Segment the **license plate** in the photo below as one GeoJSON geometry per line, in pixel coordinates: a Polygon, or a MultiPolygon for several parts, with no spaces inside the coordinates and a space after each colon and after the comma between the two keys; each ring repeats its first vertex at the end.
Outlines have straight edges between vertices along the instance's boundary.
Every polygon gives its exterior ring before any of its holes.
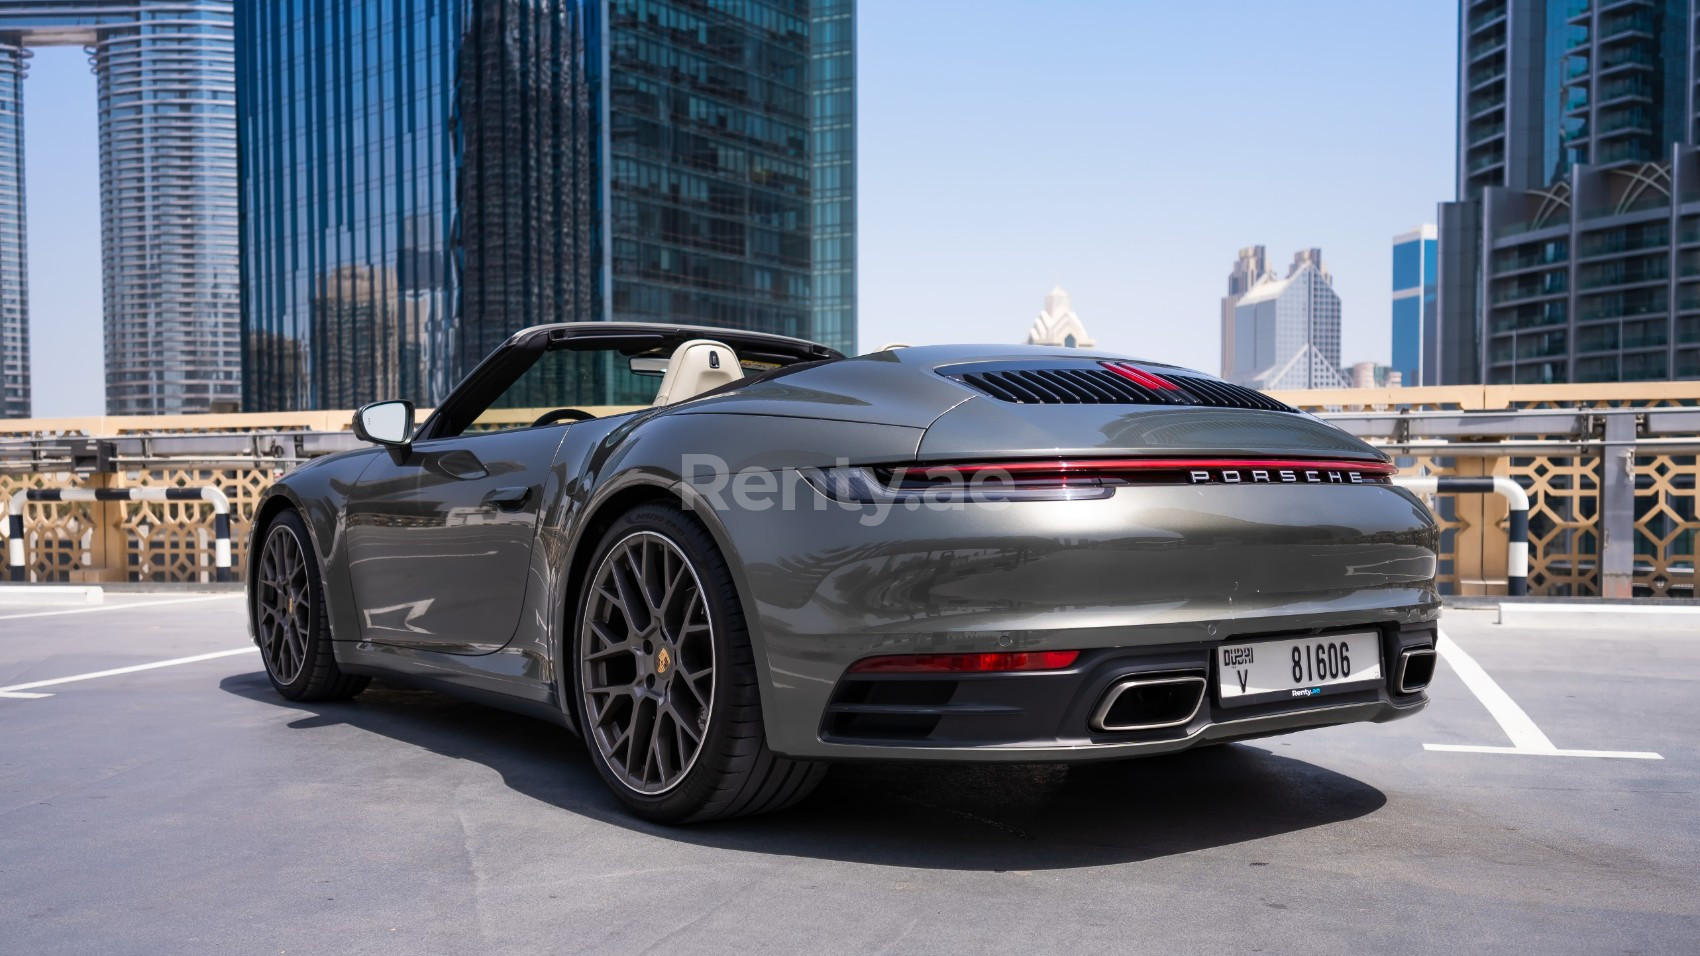
{"type": "Polygon", "coordinates": [[[1370,631],[1285,640],[1262,641],[1224,646],[1217,649],[1219,700],[1225,706],[1300,700],[1382,684],[1379,634],[1370,631]]]}

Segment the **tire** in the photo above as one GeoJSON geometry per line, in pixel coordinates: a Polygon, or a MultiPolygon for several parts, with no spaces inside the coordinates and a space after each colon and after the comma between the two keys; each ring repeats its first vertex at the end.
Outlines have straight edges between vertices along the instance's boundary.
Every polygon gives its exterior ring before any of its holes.
{"type": "Polygon", "coordinates": [[[807,797],[825,773],[825,765],[792,760],[773,754],[766,746],[757,675],[747,627],[727,563],[702,524],[672,504],[641,504],[618,518],[602,538],[583,584],[571,637],[573,694],[579,724],[596,769],[615,796],[638,817],[666,824],[697,822],[776,811],[807,797]]]}
{"type": "Polygon", "coordinates": [[[340,699],[356,696],[369,684],[369,677],[343,674],[335,659],[322,580],[309,535],[298,513],[290,509],[279,513],[268,527],[257,553],[249,558],[257,562],[250,608],[254,632],[270,680],[277,692],[288,700],[304,702],[340,699]]]}

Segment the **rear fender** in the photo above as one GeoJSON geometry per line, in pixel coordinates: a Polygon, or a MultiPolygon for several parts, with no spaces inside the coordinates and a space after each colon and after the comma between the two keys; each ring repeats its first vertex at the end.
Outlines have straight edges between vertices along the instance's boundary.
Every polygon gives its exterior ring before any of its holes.
{"type": "Polygon", "coordinates": [[[563,664],[561,675],[565,677],[575,631],[579,589],[606,522],[636,492],[649,491],[678,503],[705,525],[727,561],[748,626],[764,709],[774,707],[766,638],[745,567],[745,548],[730,529],[723,503],[735,504],[736,496],[711,491],[719,464],[705,468],[709,462],[722,463],[730,474],[773,472],[800,467],[829,467],[840,461],[885,462],[912,458],[922,432],[919,428],[864,423],[728,414],[659,415],[613,443],[580,441],[563,447],[569,472],[574,455],[583,457],[582,478],[575,493],[546,528],[544,546],[559,585],[553,591],[550,616],[561,624],[560,638],[550,650],[563,664]]]}

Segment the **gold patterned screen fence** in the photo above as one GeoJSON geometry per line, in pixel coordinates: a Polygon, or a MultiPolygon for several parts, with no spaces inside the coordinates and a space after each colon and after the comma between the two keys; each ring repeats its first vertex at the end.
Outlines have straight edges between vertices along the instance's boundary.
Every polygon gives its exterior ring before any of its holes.
{"type": "MultiPolygon", "coordinates": [[[[1696,483],[1700,445],[1700,381],[1585,385],[1467,386],[1275,393],[1290,404],[1319,415],[1390,452],[1406,475],[1512,476],[1530,497],[1530,595],[1694,597],[1695,538],[1700,525],[1696,483]]],[[[1506,503],[1492,495],[1440,495],[1431,503],[1442,528],[1441,585],[1448,594],[1503,594],[1506,568],[1506,503]]]]}
{"type": "MultiPolygon", "coordinates": [[[[337,433],[345,429],[350,414],[317,412],[273,415],[136,416],[0,421],[0,513],[9,513],[17,491],[35,488],[111,488],[149,486],[218,487],[231,500],[232,567],[238,574],[245,565],[246,533],[262,490],[296,462],[293,448],[284,448],[274,436],[295,433],[337,433]],[[137,460],[98,462],[77,454],[92,449],[91,440],[145,436],[181,441],[192,436],[263,436],[269,441],[250,444],[245,450],[232,442],[205,458],[180,454],[178,448],[151,449],[137,460]]],[[[33,503],[25,505],[26,578],[36,582],[108,581],[204,582],[213,580],[214,537],[212,508],[198,501],[33,503]]]]}
{"type": "MultiPolygon", "coordinates": [[[[1700,528],[1696,476],[1700,469],[1700,382],[1566,386],[1468,386],[1275,393],[1278,398],[1334,422],[1393,454],[1405,475],[1509,475],[1531,496],[1529,593],[1552,596],[1694,596],[1695,537],[1700,528]]],[[[301,413],[0,421],[0,520],[6,516],[14,493],[23,488],[174,486],[216,486],[230,498],[234,568],[245,567],[248,526],[260,496],[269,482],[310,457],[349,447],[349,411],[301,413]]],[[[203,503],[185,502],[29,503],[25,509],[27,578],[34,581],[131,581],[200,582],[213,580],[213,514],[203,503]]],[[[1454,594],[1503,594],[1506,569],[1506,503],[1490,495],[1439,495],[1430,502],[1442,528],[1441,589],[1454,594]]]]}

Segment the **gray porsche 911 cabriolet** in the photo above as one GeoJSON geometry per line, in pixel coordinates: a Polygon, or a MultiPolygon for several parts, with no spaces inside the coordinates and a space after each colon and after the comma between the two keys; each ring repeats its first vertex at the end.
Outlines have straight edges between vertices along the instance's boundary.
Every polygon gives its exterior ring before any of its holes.
{"type": "Polygon", "coordinates": [[[383,401],[360,409],[353,428],[376,447],[315,460],[274,484],[255,513],[247,578],[252,631],[276,689],[292,701],[351,697],[374,676],[425,686],[559,722],[579,732],[608,787],[636,814],[681,823],[778,809],[806,796],[831,760],[1059,761],[1126,758],[1347,722],[1391,720],[1420,711],[1434,667],[1437,527],[1421,501],[1390,483],[1393,465],[1371,446],[1261,393],[1172,366],[1074,349],[995,346],[899,347],[851,358],[805,340],[726,330],[622,322],[538,326],[512,335],[415,429],[411,404],[383,401]],[[587,363],[655,390],[653,406],[597,416],[566,401],[587,363]]]}

